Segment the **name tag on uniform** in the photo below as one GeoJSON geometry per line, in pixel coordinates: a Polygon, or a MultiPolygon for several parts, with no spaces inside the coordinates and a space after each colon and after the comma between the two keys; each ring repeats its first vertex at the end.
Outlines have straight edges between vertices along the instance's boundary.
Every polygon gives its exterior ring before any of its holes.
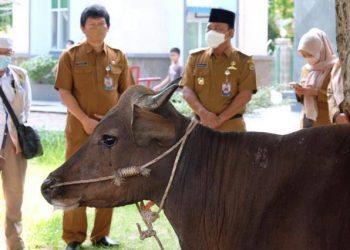
{"type": "Polygon", "coordinates": [[[226,83],[225,81],[222,85],[222,96],[227,97],[231,96],[231,83],[226,81],[226,83]]]}
{"type": "Polygon", "coordinates": [[[106,91],[110,91],[113,90],[113,82],[112,78],[108,75],[109,76],[105,76],[104,81],[104,88],[106,91]]]}
{"type": "Polygon", "coordinates": [[[88,62],[86,61],[76,61],[75,64],[77,66],[87,66],[88,64],[88,62]]]}
{"type": "Polygon", "coordinates": [[[204,63],[200,63],[196,65],[196,68],[208,68],[208,65],[204,63]]]}

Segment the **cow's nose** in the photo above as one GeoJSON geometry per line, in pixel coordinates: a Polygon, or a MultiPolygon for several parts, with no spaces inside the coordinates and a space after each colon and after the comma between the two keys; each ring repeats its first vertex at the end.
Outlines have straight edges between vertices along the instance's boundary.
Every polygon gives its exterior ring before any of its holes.
{"type": "Polygon", "coordinates": [[[41,190],[42,194],[46,200],[50,203],[51,199],[51,195],[53,190],[52,185],[56,184],[58,182],[56,178],[52,177],[48,177],[43,183],[41,187],[41,190]]]}

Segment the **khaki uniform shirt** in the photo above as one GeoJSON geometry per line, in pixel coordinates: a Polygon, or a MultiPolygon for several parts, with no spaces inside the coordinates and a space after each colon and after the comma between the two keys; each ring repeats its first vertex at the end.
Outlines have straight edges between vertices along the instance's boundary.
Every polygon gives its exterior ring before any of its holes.
{"type": "MultiPolygon", "coordinates": [[[[255,68],[252,58],[246,55],[241,52],[231,48],[226,50],[223,56],[217,58],[214,54],[211,48],[194,50],[189,57],[186,67],[182,82],[182,85],[187,86],[195,92],[202,105],[209,111],[218,115],[224,111],[229,106],[240,91],[249,90],[255,93],[257,90],[255,68]],[[223,85],[226,81],[225,71],[229,72],[227,79],[230,88],[229,95],[223,95],[223,85]]],[[[227,132],[232,131],[245,131],[245,125],[242,118],[241,118],[227,120],[218,130],[227,132]]],[[[238,114],[243,114],[245,110],[243,107],[238,114]]]]}
{"type": "MultiPolygon", "coordinates": [[[[332,122],[329,118],[329,111],[327,97],[327,89],[330,83],[331,79],[331,72],[329,72],[329,73],[325,78],[321,87],[318,92],[318,95],[316,99],[317,101],[318,115],[316,121],[312,121],[312,127],[316,127],[326,125],[328,125],[332,122]]],[[[310,71],[304,66],[302,69],[301,76],[302,81],[306,78],[310,71]]],[[[302,114],[303,118],[301,119],[304,119],[304,111],[302,114]]]]}
{"type": "MultiPolygon", "coordinates": [[[[134,84],[133,78],[129,70],[126,56],[120,50],[112,48],[105,44],[101,53],[96,53],[91,45],[85,42],[72,47],[63,53],[59,61],[57,76],[55,86],[56,89],[62,89],[71,91],[81,108],[89,117],[94,118],[94,114],[105,115],[109,109],[113,107],[117,102],[121,94],[130,86],[134,84]],[[105,78],[108,74],[111,77],[113,86],[111,90],[105,90],[105,78]],[[110,68],[107,74],[106,67],[110,68]]],[[[78,119],[68,112],[66,128],[67,147],[66,156],[69,157],[84,143],[88,136],[85,132],[82,125],[78,119]]]]}

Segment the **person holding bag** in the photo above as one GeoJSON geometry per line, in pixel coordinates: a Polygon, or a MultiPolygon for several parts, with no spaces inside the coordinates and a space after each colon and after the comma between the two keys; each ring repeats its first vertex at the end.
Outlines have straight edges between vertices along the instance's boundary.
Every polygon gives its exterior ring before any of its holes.
{"type": "MultiPolygon", "coordinates": [[[[25,172],[26,174],[27,161],[22,152],[21,146],[19,142],[18,133],[15,125],[12,119],[3,97],[0,97],[0,143],[1,147],[0,154],[3,158],[2,163],[1,173],[3,189],[6,206],[5,226],[6,244],[8,250],[26,249],[24,243],[21,237],[22,227],[21,208],[23,199],[25,172]]],[[[26,122],[29,116],[31,100],[31,90],[28,75],[24,69],[11,65],[11,57],[13,53],[12,48],[13,41],[9,38],[0,36],[0,87],[17,118],[19,123],[22,124],[26,122]]]]}

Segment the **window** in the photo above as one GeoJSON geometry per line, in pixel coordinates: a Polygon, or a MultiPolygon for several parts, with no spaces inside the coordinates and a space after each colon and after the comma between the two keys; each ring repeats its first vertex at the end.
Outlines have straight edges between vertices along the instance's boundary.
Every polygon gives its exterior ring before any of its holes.
{"type": "Polygon", "coordinates": [[[52,27],[51,32],[51,46],[52,50],[57,50],[64,49],[66,46],[67,40],[69,39],[68,34],[69,30],[68,27],[68,1],[70,0],[51,0],[51,23],[52,27]]]}
{"type": "Polygon", "coordinates": [[[187,20],[187,38],[188,48],[189,50],[202,47],[206,47],[205,36],[208,16],[206,15],[203,17],[199,16],[194,13],[188,13],[187,20]]]}
{"type": "MultiPolygon", "coordinates": [[[[206,4],[210,5],[207,0],[187,0],[188,4],[186,8],[187,12],[186,17],[185,44],[185,53],[191,49],[207,47],[207,42],[206,44],[205,38],[209,16],[212,7],[203,7],[203,4],[208,3],[206,4]]],[[[238,18],[236,16],[236,23],[235,25],[237,28],[235,28],[236,31],[232,43],[233,46],[237,46],[238,36],[238,18]]],[[[231,3],[236,1],[228,0],[223,0],[217,1],[209,0],[212,2],[219,2],[223,4],[226,3],[226,6],[231,6],[223,9],[233,10],[231,5],[231,3]]],[[[237,13],[237,5],[233,11],[237,13]]]]}

